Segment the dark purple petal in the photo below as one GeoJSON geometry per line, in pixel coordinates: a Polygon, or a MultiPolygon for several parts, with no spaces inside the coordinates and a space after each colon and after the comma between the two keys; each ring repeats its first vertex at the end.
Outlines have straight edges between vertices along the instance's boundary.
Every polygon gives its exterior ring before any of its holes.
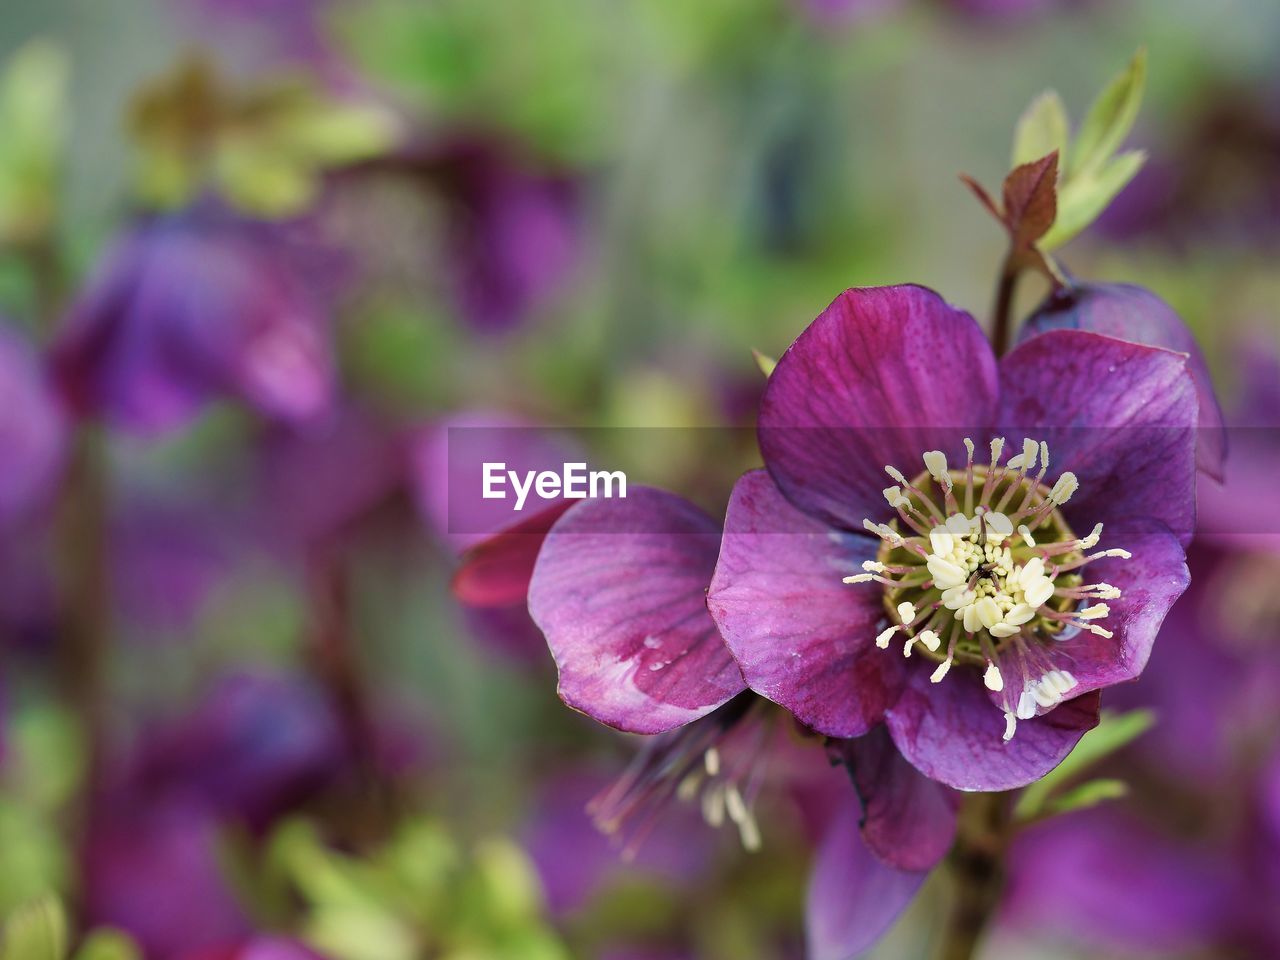
{"type": "Polygon", "coordinates": [[[110,253],[60,333],[55,352],[56,368],[65,390],[80,411],[102,415],[116,424],[146,433],[178,426],[213,398],[230,395],[245,400],[268,417],[293,421],[309,418],[329,407],[335,379],[325,313],[284,232],[203,207],[137,224],[110,253]]]}
{"type": "Polygon", "coordinates": [[[847,534],[824,525],[789,504],[764,470],[747,472],[735,485],[727,513],[723,540],[707,603],[750,688],[789,709],[800,721],[829,736],[845,738],[861,735],[873,726],[896,699],[902,684],[902,659],[874,646],[877,624],[883,613],[879,588],[869,585],[844,585],[841,578],[861,570],[861,561],[875,556],[875,545],[868,537],[847,534]]]}
{"type": "Polygon", "coordinates": [[[135,940],[148,957],[170,958],[240,940],[250,932],[248,921],[231,888],[219,858],[219,825],[202,803],[177,799],[154,804],[112,803],[110,811],[98,810],[88,830],[83,898],[85,924],[95,926],[108,925],[123,930],[135,940]]]}
{"type": "Polygon", "coordinates": [[[550,531],[536,565],[529,592],[529,612],[545,634],[559,669],[559,692],[566,704],[623,731],[652,734],[678,727],[710,712],[744,689],[741,675],[706,609],[705,592],[713,571],[720,539],[717,523],[678,496],[650,488],[633,488],[626,499],[585,501],[566,512],[550,531]]]}
{"type": "Polygon", "coordinates": [[[331,704],[320,689],[288,676],[244,673],[224,676],[194,709],[175,723],[151,728],[132,761],[128,786],[138,796],[178,794],[194,797],[217,814],[259,827],[311,797],[334,780],[347,759],[346,744],[331,704]]]}
{"type": "Polygon", "coordinates": [[[1126,284],[1080,285],[1053,293],[1028,320],[1020,335],[1022,341],[1052,330],[1078,329],[1187,354],[1190,373],[1195,383],[1199,409],[1197,461],[1199,468],[1221,481],[1226,453],[1226,436],[1223,430],[1224,419],[1203,354],[1190,330],[1169,304],[1142,287],[1126,284]]]}
{"type": "Polygon", "coordinates": [[[1051,641],[1046,653],[1056,668],[1070,672],[1078,682],[1071,695],[1075,696],[1136,678],[1143,671],[1166,614],[1190,582],[1183,549],[1170,532],[1154,525],[1131,525],[1108,527],[1107,545],[1126,548],[1132,552],[1132,559],[1106,558],[1090,564],[1084,571],[1088,582],[1106,582],[1122,590],[1120,599],[1105,601],[1111,612],[1108,618],[1095,622],[1115,635],[1109,639],[1082,630],[1066,639],[1051,641]]]}
{"type": "Polygon", "coordinates": [[[1018,722],[1015,736],[1008,742],[1003,741],[1005,716],[991,701],[976,671],[955,669],[939,684],[930,683],[928,668],[911,670],[908,684],[900,700],[886,713],[886,723],[894,742],[907,761],[926,776],[962,791],[999,791],[1013,789],[1037,780],[1057,765],[1098,721],[1099,696],[1096,692],[1067,701],[1042,717],[1018,722]]]}
{"type": "Polygon", "coordinates": [[[1048,441],[1052,476],[1070,470],[1078,476],[1080,487],[1063,512],[1083,536],[1097,522],[1111,523],[1126,520],[1158,520],[1170,529],[1185,546],[1195,527],[1195,445],[1198,401],[1185,356],[1084,331],[1058,330],[1029,339],[1001,361],[1000,427],[1015,445],[1024,435],[1048,441]]]}
{"type": "Polygon", "coordinates": [[[0,327],[0,523],[14,520],[41,502],[50,500],[64,459],[66,425],[64,414],[30,346],[14,332],[0,327]]]}
{"type": "Polygon", "coordinates": [[[889,512],[881,492],[889,484],[883,468],[891,464],[910,476],[922,470],[921,454],[939,448],[955,461],[963,461],[962,427],[977,431],[989,421],[997,391],[995,360],[982,332],[969,314],[950,306],[935,293],[919,286],[850,289],[839,296],[784,352],[766,387],[760,410],[759,435],[761,453],[773,479],[788,499],[806,512],[846,529],[861,530],[863,520],[889,512]]]}
{"type": "Polygon", "coordinates": [[[1224,914],[1226,892],[1221,868],[1188,845],[1182,847],[1152,832],[1145,824],[1106,807],[1049,820],[1020,836],[1010,851],[1010,882],[1003,915],[1012,926],[1033,931],[1037,940],[1063,937],[1112,955],[1112,951],[1136,952],[1148,956],[1172,956],[1208,944],[1224,914]]]}
{"type": "Polygon", "coordinates": [[[863,841],[880,860],[901,870],[928,871],[947,853],[955,836],[958,799],[954,792],[923,775],[903,759],[883,726],[878,726],[863,737],[833,743],[831,749],[848,768],[863,807],[861,828],[863,841]]]}
{"type": "Polygon", "coordinates": [[[865,845],[859,832],[857,803],[851,794],[848,804],[835,816],[818,851],[806,899],[806,922],[809,960],[850,960],[869,948],[886,932],[915,896],[925,877],[926,873],[899,870],[882,863],[865,845]]]}
{"type": "Polygon", "coordinates": [[[517,603],[526,604],[529,584],[537,558],[549,530],[564,512],[573,505],[573,501],[563,501],[530,516],[512,527],[477,543],[466,551],[451,583],[451,588],[458,599],[467,604],[482,607],[499,607],[517,603]]]}

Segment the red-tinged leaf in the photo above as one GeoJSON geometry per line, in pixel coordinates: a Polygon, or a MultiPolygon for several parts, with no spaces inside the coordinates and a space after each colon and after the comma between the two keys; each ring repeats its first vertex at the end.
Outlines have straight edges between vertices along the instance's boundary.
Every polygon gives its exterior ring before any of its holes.
{"type": "Polygon", "coordinates": [[[547,533],[558,519],[575,502],[566,499],[476,544],[465,553],[451,583],[451,589],[457,598],[468,605],[479,607],[501,607],[521,603],[526,599],[534,565],[547,533]]]}
{"type": "Polygon", "coordinates": [[[1011,232],[1013,250],[1021,251],[1030,247],[1051,228],[1057,213],[1057,188],[1058,154],[1055,150],[1041,159],[1016,167],[1005,179],[1003,186],[1005,222],[1011,232]]]}
{"type": "Polygon", "coordinates": [[[960,174],[960,179],[1000,224],[1005,224],[1005,217],[992,197],[977,181],[965,174],[960,174]]]}

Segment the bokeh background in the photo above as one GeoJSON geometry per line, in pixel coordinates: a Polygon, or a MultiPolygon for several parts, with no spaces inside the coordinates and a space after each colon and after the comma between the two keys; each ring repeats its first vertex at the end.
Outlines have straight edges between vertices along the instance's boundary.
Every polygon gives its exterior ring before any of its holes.
{"type": "MultiPolygon", "coordinates": [[[[803,901],[820,785],[760,798],[764,848],[754,854],[686,808],[664,813],[630,861],[594,830],[583,805],[625,767],[636,746],[562,706],[545,646],[520,604],[476,607],[453,596],[449,577],[475,533],[450,523],[442,438],[452,425],[553,427],[533,434],[722,511],[734,478],[757,461],[749,430],[763,379],[751,350],[774,356],[844,287],[922,282],[982,317],[988,310],[1004,237],[956,177],[996,184],[1008,168],[1012,124],[1036,93],[1057,88],[1074,119],[1141,45],[1150,56],[1147,95],[1131,143],[1150,153],[1144,172],[1061,258],[1077,277],[1142,283],[1173,304],[1200,338],[1239,437],[1226,488],[1206,509],[1220,529],[1276,532],[1274,471],[1280,344],[1280,7],[1268,0],[523,0],[5,0],[0,30],[0,914],[55,893],[84,951],[157,960],[264,952],[345,960],[589,957],[759,959],[803,956],[803,901]]],[[[1024,838],[990,956],[1280,956],[1280,931],[1264,906],[1280,897],[1280,611],[1272,598],[1280,572],[1273,538],[1207,537],[1193,556],[1194,586],[1125,706],[1157,708],[1157,724],[1119,764],[1133,787],[1128,798],[1048,823],[1024,838]]],[[[925,956],[934,945],[946,879],[937,879],[879,949],[884,957],[925,956]]],[[[1026,283],[1024,311],[1044,292],[1026,283]]]]}

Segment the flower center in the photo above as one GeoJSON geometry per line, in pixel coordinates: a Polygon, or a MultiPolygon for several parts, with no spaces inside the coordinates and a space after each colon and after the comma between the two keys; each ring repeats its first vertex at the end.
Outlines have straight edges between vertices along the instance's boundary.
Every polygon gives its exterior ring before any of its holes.
{"type": "Polygon", "coordinates": [[[910,480],[891,465],[884,469],[897,483],[883,491],[899,518],[887,524],[864,520],[865,528],[883,540],[877,559],[863,563],[864,573],[843,578],[846,583],[883,583],[888,626],[876,638],[877,647],[887,649],[897,634],[904,636],[903,655],[909,658],[915,648],[938,664],[930,679],[938,684],[955,663],[984,670],[984,684],[1001,699],[1006,718],[1005,740],[1012,738],[1018,719],[1028,719],[1059,704],[1078,684],[1064,664],[1069,658],[1053,645],[1086,630],[1108,639],[1114,635],[1095,621],[1106,620],[1111,610],[1104,601],[1119,598],[1120,590],[1106,583],[1084,583],[1083,568],[1101,557],[1130,557],[1127,551],[1115,549],[1089,553],[1101,538],[1102,524],[1097,524],[1088,536],[1078,539],[1059,511],[1079,486],[1075,474],[1065,471],[1051,487],[1044,483],[1050,461],[1047,443],[1024,440],[1021,452],[1002,463],[1004,438],[991,441],[989,464],[974,464],[975,445],[966,437],[967,462],[964,470],[951,470],[941,450],[924,453],[925,470],[910,480]]]}

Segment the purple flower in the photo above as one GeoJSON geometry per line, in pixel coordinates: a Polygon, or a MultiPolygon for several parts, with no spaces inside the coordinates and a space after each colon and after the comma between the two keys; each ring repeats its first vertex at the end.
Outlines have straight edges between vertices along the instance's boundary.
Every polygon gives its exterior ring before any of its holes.
{"type": "Polygon", "coordinates": [[[1190,331],[1171,306],[1143,287],[1126,284],[1085,284],[1065,288],[1052,294],[1028,320],[1020,335],[1022,341],[1052,330],[1076,329],[1164,348],[1188,355],[1188,367],[1196,386],[1199,408],[1197,461],[1200,468],[1221,481],[1226,451],[1226,436],[1223,430],[1223,417],[1204,356],[1190,331]]]}
{"type": "Polygon", "coordinates": [[[144,739],[130,763],[124,788],[134,797],[186,797],[201,803],[222,818],[237,820],[261,829],[282,812],[293,808],[333,782],[348,760],[346,744],[333,707],[320,690],[295,678],[243,673],[223,677],[191,712],[170,725],[161,726],[144,739]]]}
{"type": "Polygon", "coordinates": [[[87,925],[116,927],[126,932],[139,944],[148,960],[175,960],[182,955],[241,939],[250,932],[248,919],[235,897],[219,860],[219,823],[208,808],[197,800],[174,797],[154,802],[117,798],[95,814],[87,846],[84,883],[84,919],[87,925]]]}
{"type": "Polygon", "coordinates": [[[290,247],[285,229],[246,221],[203,206],[178,214],[141,221],[122,237],[71,314],[55,348],[55,367],[66,392],[79,412],[100,415],[118,426],[144,433],[160,432],[183,424],[214,398],[236,397],[270,418],[294,421],[310,418],[328,407],[335,384],[325,314],[290,247]]]}
{"type": "Polygon", "coordinates": [[[261,935],[230,945],[222,946],[185,955],[182,960],[323,960],[322,956],[302,942],[281,936],[261,935]]]}
{"type": "Polygon", "coordinates": [[[1081,331],[1054,331],[1031,339],[998,362],[973,319],[922,287],[847,290],[782,356],[764,394],[758,435],[766,469],[746,474],[734,488],[708,605],[749,686],[819,732],[835,738],[860,737],[883,723],[901,756],[927,777],[963,790],[1003,790],[1025,785],[1051,770],[1097,720],[1098,690],[1140,674],[1166,611],[1188,583],[1183,553],[1194,519],[1196,392],[1183,355],[1081,331]],[[1105,527],[1110,548],[1096,551],[1105,527]]]}
{"type": "MultiPolygon", "coordinates": [[[[571,506],[547,533],[529,585],[529,610],[544,633],[559,668],[559,695],[569,705],[606,724],[625,731],[653,734],[619,782],[592,804],[597,823],[614,833],[631,828],[633,842],[643,836],[662,807],[678,797],[700,804],[709,823],[732,822],[748,849],[762,842],[754,811],[766,759],[777,760],[780,749],[764,734],[770,705],[749,692],[706,607],[705,592],[715,567],[720,539],[719,527],[708,515],[678,496],[650,488],[634,488],[625,500],[590,500],[571,506]]],[[[822,765],[827,784],[839,797],[817,805],[824,811],[817,862],[808,897],[807,918],[813,960],[834,960],[856,954],[877,939],[914,895],[925,873],[913,864],[905,868],[880,860],[858,834],[859,806],[843,773],[830,770],[817,749],[805,753],[822,765]]],[[[903,830],[912,857],[920,860],[947,844],[935,835],[950,828],[945,794],[939,809],[924,792],[944,790],[899,760],[884,767],[883,782],[899,792],[881,801],[868,789],[867,822],[880,823],[884,812],[909,794],[919,798],[921,811],[942,816],[920,818],[918,831],[903,830]]]]}
{"type": "Polygon", "coordinates": [[[0,326],[0,465],[0,525],[5,525],[28,513],[42,502],[50,500],[63,463],[66,427],[63,412],[31,347],[13,330],[0,326]]]}

